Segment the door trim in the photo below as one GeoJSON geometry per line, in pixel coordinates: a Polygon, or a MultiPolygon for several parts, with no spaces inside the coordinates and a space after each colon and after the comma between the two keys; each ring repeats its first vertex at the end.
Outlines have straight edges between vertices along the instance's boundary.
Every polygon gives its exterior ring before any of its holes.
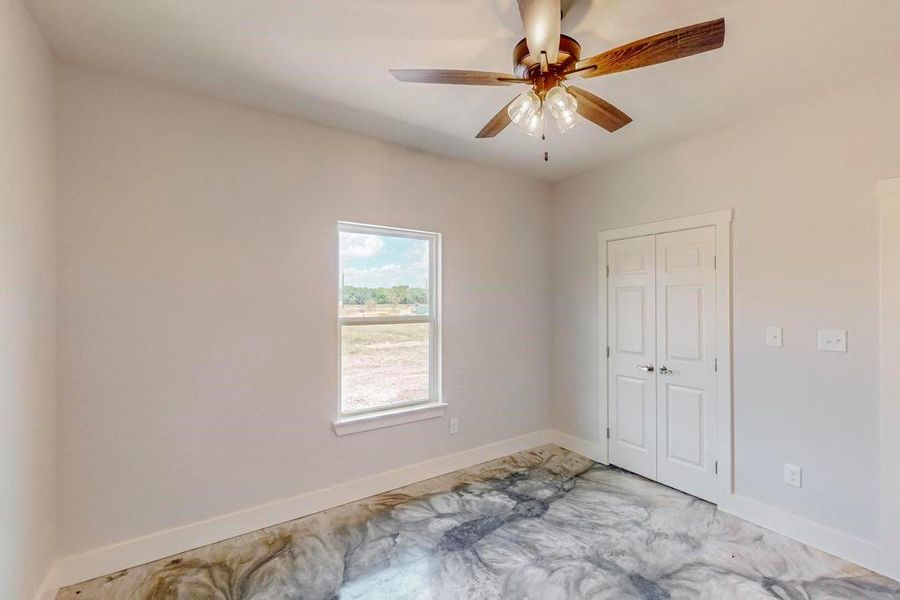
{"type": "Polygon", "coordinates": [[[716,292],[716,353],[717,361],[716,384],[717,420],[716,439],[718,467],[717,500],[719,504],[734,493],[732,366],[731,244],[731,223],[733,219],[733,209],[729,209],[602,231],[597,234],[598,248],[598,272],[599,288],[598,301],[599,345],[598,352],[600,433],[601,464],[609,464],[609,442],[605,435],[609,426],[608,414],[609,406],[607,349],[609,344],[607,316],[607,242],[617,240],[711,226],[715,226],[716,238],[715,244],[716,262],[715,288],[716,292]]]}

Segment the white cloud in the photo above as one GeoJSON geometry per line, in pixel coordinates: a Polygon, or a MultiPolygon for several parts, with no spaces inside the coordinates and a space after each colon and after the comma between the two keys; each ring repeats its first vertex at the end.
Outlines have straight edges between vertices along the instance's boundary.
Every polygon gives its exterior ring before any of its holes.
{"type": "Polygon", "coordinates": [[[340,232],[340,256],[343,258],[368,258],[376,256],[380,254],[385,244],[382,238],[374,235],[346,232],[340,232]]]}
{"type": "Polygon", "coordinates": [[[344,285],[367,287],[391,287],[397,285],[409,285],[415,287],[424,287],[428,280],[428,243],[416,240],[394,240],[382,236],[358,233],[341,232],[340,242],[341,274],[344,285]]]}

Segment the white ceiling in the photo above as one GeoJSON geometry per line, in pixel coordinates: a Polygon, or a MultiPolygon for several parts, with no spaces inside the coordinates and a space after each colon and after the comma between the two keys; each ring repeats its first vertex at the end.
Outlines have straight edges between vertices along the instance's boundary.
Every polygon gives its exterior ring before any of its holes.
{"type": "Polygon", "coordinates": [[[58,57],[65,61],[135,75],[252,106],[344,128],[418,148],[527,173],[543,179],[556,180],[626,154],[680,139],[866,75],[900,66],[900,0],[570,0],[562,31],[580,40],[585,57],[637,38],[721,16],[727,17],[725,48],[662,65],[583,81],[580,85],[608,100],[630,115],[635,121],[612,135],[583,120],[571,131],[543,142],[522,135],[512,126],[491,141],[473,139],[482,125],[522,88],[442,86],[396,82],[387,72],[390,67],[427,67],[511,71],[511,50],[523,34],[514,0],[54,0],[26,0],[58,57]],[[542,162],[544,148],[550,151],[550,163],[542,162]]]}

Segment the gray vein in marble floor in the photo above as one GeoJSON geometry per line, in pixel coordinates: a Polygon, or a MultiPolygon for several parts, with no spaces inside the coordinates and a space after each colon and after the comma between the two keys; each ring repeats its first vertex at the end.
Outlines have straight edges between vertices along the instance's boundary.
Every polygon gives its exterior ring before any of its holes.
{"type": "Polygon", "coordinates": [[[900,598],[898,583],[718,511],[712,505],[622,471],[602,466],[555,446],[546,446],[451,474],[61,590],[57,600],[108,599],[186,600],[191,599],[392,599],[560,599],[779,598],[783,599],[900,598]]]}

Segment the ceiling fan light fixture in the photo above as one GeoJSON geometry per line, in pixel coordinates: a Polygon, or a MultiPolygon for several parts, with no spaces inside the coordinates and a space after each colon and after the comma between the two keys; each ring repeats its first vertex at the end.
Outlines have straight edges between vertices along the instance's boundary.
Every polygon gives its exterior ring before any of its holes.
{"type": "Polygon", "coordinates": [[[544,135],[544,110],[540,107],[526,122],[518,125],[519,130],[529,136],[534,137],[540,137],[544,135]]]}
{"type": "Polygon", "coordinates": [[[509,106],[507,110],[508,115],[512,122],[521,128],[527,128],[536,115],[540,116],[542,103],[540,97],[532,90],[528,90],[517,97],[509,106]]]}
{"type": "Polygon", "coordinates": [[[576,112],[571,112],[562,117],[556,117],[555,120],[558,132],[561,134],[567,131],[573,127],[576,123],[576,112]]]}
{"type": "Polygon", "coordinates": [[[566,120],[573,119],[577,111],[577,98],[560,85],[556,85],[549,90],[546,95],[545,100],[547,108],[556,120],[566,120]]]}

